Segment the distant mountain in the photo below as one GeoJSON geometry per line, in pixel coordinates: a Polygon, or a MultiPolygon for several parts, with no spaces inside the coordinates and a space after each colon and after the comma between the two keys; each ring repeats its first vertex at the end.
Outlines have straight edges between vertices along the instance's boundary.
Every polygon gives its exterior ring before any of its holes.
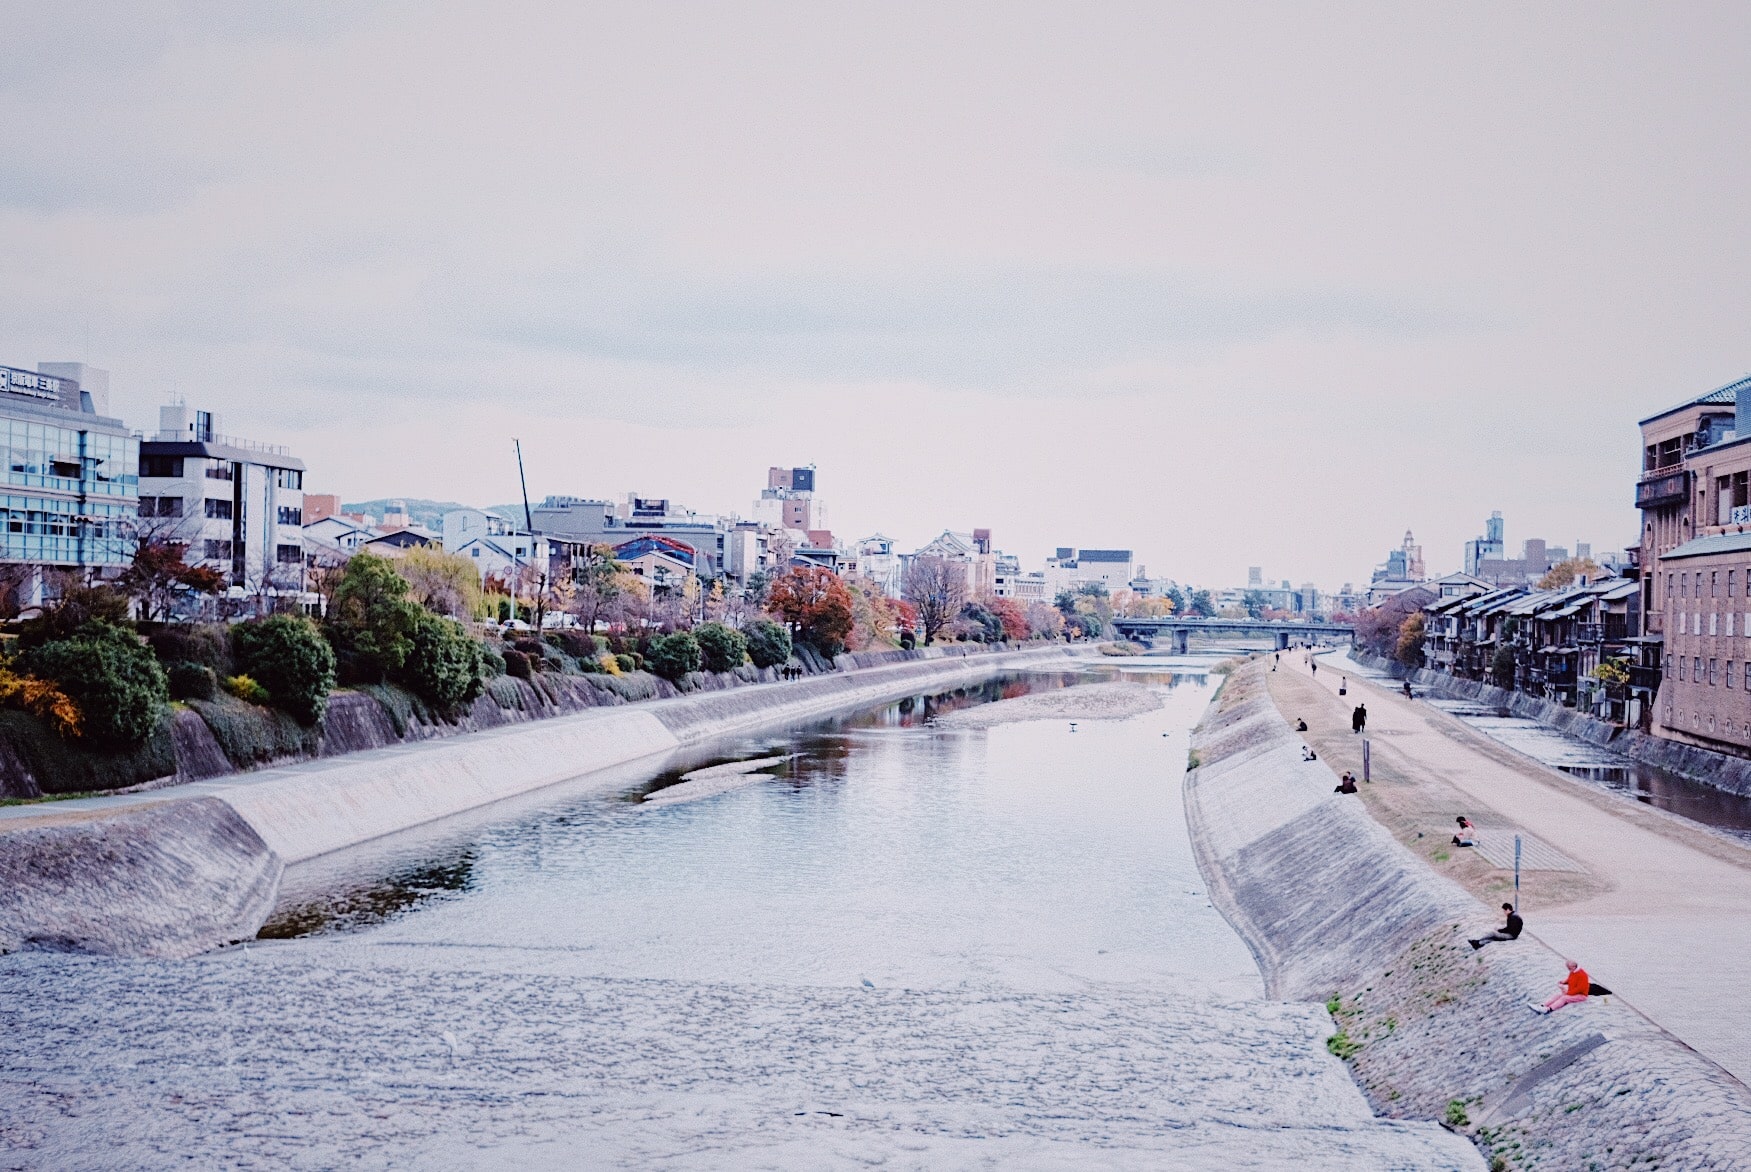
{"type": "Polygon", "coordinates": [[[434,531],[441,531],[443,527],[443,515],[448,512],[470,507],[459,503],[415,498],[382,498],[363,502],[345,503],[341,506],[343,512],[367,514],[380,520],[393,504],[404,504],[412,522],[434,531]]]}

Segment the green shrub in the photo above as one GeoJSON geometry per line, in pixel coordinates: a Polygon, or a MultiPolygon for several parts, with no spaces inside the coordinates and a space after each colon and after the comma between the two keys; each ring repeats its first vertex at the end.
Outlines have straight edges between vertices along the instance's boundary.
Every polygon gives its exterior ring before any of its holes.
{"type": "Polygon", "coordinates": [[[503,653],[506,669],[505,674],[512,677],[526,680],[531,678],[533,674],[533,669],[529,655],[514,649],[507,649],[503,653]]]}
{"type": "Polygon", "coordinates": [[[50,602],[42,613],[24,623],[19,634],[20,647],[26,650],[74,638],[90,624],[103,624],[118,628],[131,628],[131,604],[126,596],[111,587],[74,585],[64,590],[59,598],[50,602]]]}
{"type": "Polygon", "coordinates": [[[708,622],[695,627],[693,633],[702,652],[704,669],[713,672],[727,672],[741,666],[747,658],[747,641],[740,632],[715,622],[708,622]]]}
{"type": "Polygon", "coordinates": [[[483,665],[489,679],[507,674],[507,663],[505,657],[498,651],[482,643],[480,650],[483,665]]]}
{"type": "Polygon", "coordinates": [[[470,703],[483,693],[489,672],[482,645],[456,620],[427,615],[415,627],[411,635],[409,650],[400,673],[401,680],[415,692],[441,709],[453,710],[470,703]]]}
{"type": "Polygon", "coordinates": [[[171,724],[168,719],[156,727],[142,745],[125,753],[97,747],[85,740],[65,741],[37,717],[21,711],[0,708],[0,737],[15,756],[24,763],[43,794],[60,795],[105,791],[137,785],[175,774],[177,767],[171,724]]]}
{"type": "Polygon", "coordinates": [[[238,699],[256,705],[266,706],[272,703],[272,696],[266,688],[247,674],[239,674],[228,677],[224,682],[225,692],[238,699]]]}
{"type": "Polygon", "coordinates": [[[633,655],[622,653],[617,653],[612,658],[620,673],[631,673],[640,669],[638,663],[633,655]]]}
{"type": "Polygon", "coordinates": [[[755,666],[762,669],[780,665],[788,661],[792,652],[792,642],[789,632],[781,625],[768,620],[756,620],[747,627],[745,633],[748,656],[755,666]]]}
{"type": "Polygon", "coordinates": [[[265,688],[275,705],[306,726],[316,723],[322,715],[335,682],[336,657],[314,622],[301,616],[281,616],[238,624],[232,631],[232,642],[238,669],[265,688]]]}
{"type": "Polygon", "coordinates": [[[593,660],[601,653],[595,637],[586,632],[575,630],[564,630],[551,637],[556,639],[558,646],[567,654],[577,659],[593,660]]]}
{"type": "Polygon", "coordinates": [[[659,636],[652,640],[648,662],[653,673],[672,682],[679,682],[686,674],[699,670],[702,660],[701,646],[693,635],[686,631],[678,631],[671,634],[659,636]]]}
{"type": "Polygon", "coordinates": [[[82,736],[94,746],[116,751],[140,748],[168,716],[168,685],[164,671],[151,651],[131,632],[101,620],[87,623],[70,638],[47,642],[22,653],[18,662],[22,672],[55,682],[77,705],[82,715],[82,736]]]}
{"type": "Polygon", "coordinates": [[[223,624],[204,624],[163,624],[150,632],[146,638],[154,652],[167,669],[174,663],[185,662],[207,667],[216,675],[230,675],[233,671],[229,629],[223,624]]]}
{"type": "Polygon", "coordinates": [[[217,677],[213,668],[204,664],[182,660],[170,662],[166,667],[169,695],[176,700],[211,699],[217,694],[217,677]]]}

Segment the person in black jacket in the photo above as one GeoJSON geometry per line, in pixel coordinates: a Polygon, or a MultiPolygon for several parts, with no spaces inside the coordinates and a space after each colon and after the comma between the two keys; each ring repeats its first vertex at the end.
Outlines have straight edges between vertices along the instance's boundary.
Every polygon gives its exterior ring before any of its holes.
{"type": "Polygon", "coordinates": [[[1506,917],[1503,928],[1483,936],[1468,941],[1474,950],[1480,949],[1488,942],[1509,941],[1517,939],[1523,930],[1524,925],[1523,920],[1511,903],[1504,903],[1502,907],[1506,917]]]}

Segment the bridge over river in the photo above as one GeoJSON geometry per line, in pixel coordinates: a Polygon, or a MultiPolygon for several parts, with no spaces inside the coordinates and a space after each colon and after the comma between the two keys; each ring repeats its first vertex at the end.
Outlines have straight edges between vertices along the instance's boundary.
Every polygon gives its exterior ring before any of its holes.
{"type": "Polygon", "coordinates": [[[1207,618],[1187,616],[1158,618],[1115,618],[1113,628],[1125,638],[1151,646],[1162,637],[1171,637],[1174,653],[1186,654],[1190,636],[1195,633],[1241,637],[1271,636],[1277,649],[1285,649],[1293,642],[1324,642],[1353,639],[1354,630],[1350,624],[1314,621],[1207,618]]]}

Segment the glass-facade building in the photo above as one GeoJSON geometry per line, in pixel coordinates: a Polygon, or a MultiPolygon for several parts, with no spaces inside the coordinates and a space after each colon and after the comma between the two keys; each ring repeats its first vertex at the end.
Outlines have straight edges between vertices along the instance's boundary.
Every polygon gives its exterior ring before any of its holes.
{"type": "Polygon", "coordinates": [[[93,400],[73,379],[0,366],[0,452],[4,452],[5,484],[1,490],[0,561],[59,567],[122,567],[131,560],[130,530],[137,513],[140,440],[119,420],[97,414],[93,400]]]}

